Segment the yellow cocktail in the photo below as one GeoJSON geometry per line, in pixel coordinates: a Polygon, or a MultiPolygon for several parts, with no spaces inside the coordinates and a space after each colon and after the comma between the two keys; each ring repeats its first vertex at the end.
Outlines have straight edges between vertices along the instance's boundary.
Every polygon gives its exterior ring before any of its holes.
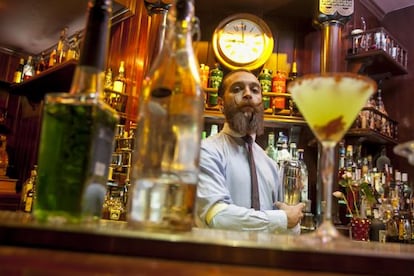
{"type": "Polygon", "coordinates": [[[371,95],[376,91],[376,83],[371,79],[367,77],[351,73],[328,73],[317,75],[307,75],[289,84],[289,90],[294,101],[310,127],[314,134],[320,142],[322,146],[320,173],[323,185],[325,207],[322,223],[314,234],[321,242],[327,242],[339,237],[339,234],[332,222],[332,186],[334,174],[335,156],[335,149],[336,145],[343,137],[355,119],[358,113],[371,95]]]}

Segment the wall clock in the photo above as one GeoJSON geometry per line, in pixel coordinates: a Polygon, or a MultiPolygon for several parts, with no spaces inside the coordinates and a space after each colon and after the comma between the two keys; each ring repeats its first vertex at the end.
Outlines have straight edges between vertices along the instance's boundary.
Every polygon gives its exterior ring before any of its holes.
{"type": "Polygon", "coordinates": [[[258,68],[264,64],[269,58],[273,51],[274,42],[271,30],[263,20],[257,16],[246,13],[240,13],[227,17],[219,23],[214,32],[212,40],[214,54],[220,63],[226,67],[233,70],[239,68],[245,68],[249,70],[253,70],[258,68]]]}

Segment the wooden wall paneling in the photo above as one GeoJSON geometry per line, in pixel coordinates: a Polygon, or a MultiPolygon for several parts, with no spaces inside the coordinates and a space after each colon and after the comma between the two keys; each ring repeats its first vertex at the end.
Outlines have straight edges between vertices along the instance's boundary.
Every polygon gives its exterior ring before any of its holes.
{"type": "Polygon", "coordinates": [[[127,118],[126,123],[129,128],[129,122],[135,122],[138,105],[138,99],[142,82],[147,65],[146,58],[148,51],[147,47],[148,35],[147,29],[148,27],[148,16],[143,1],[136,1],[135,14],[129,18],[112,27],[111,37],[108,61],[108,66],[112,68],[115,77],[116,76],[120,61],[125,61],[125,67],[127,83],[126,93],[129,95],[126,110],[127,118]]]}
{"type": "Polygon", "coordinates": [[[17,56],[12,53],[2,53],[0,48],[0,80],[8,82],[12,82],[14,73],[19,63],[19,58],[21,58],[17,56]]]}
{"type": "Polygon", "coordinates": [[[138,1],[136,8],[136,16],[129,22],[130,30],[129,42],[126,50],[131,53],[130,59],[128,61],[131,65],[131,71],[132,75],[131,82],[130,98],[127,107],[127,111],[133,123],[134,121],[135,123],[138,109],[138,100],[141,93],[142,82],[149,68],[148,59],[147,61],[148,52],[152,50],[148,48],[148,39],[150,35],[155,35],[149,33],[149,20],[145,6],[143,1],[138,1]]]}
{"type": "MultiPolygon", "coordinates": [[[[408,50],[408,74],[399,76],[393,77],[388,80],[384,81],[383,94],[384,105],[389,114],[389,116],[398,122],[398,138],[399,142],[404,142],[414,140],[414,109],[412,108],[414,101],[413,87],[414,79],[414,37],[412,34],[412,26],[414,26],[414,6],[393,12],[384,17],[382,24],[390,33],[393,36],[408,50]]],[[[414,185],[414,166],[409,165],[406,159],[392,154],[392,147],[388,149],[388,155],[391,156],[395,168],[408,173],[411,184],[414,185]]]]}
{"type": "Polygon", "coordinates": [[[26,97],[21,97],[18,109],[16,121],[17,126],[15,131],[13,144],[14,150],[13,155],[15,175],[9,176],[19,180],[17,186],[19,191],[22,184],[29,176],[30,171],[37,162],[37,157],[40,134],[43,102],[35,103],[28,101],[26,97]]]}
{"type": "Polygon", "coordinates": [[[7,137],[8,141],[7,142],[7,151],[9,155],[9,164],[7,176],[17,179],[17,170],[15,165],[15,161],[18,157],[15,152],[17,140],[20,138],[16,134],[16,130],[18,126],[18,111],[20,107],[21,101],[21,96],[10,94],[8,101],[8,107],[6,121],[6,125],[9,130],[7,137]]]}

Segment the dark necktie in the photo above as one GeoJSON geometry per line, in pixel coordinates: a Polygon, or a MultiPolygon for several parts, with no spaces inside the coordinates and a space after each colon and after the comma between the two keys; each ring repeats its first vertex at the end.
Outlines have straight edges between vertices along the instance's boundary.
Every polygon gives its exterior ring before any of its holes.
{"type": "Polygon", "coordinates": [[[243,140],[247,143],[248,147],[248,159],[250,168],[251,182],[251,202],[252,206],[250,206],[256,210],[260,210],[260,206],[259,193],[257,176],[255,164],[252,150],[253,140],[251,136],[247,135],[243,137],[243,140]]]}

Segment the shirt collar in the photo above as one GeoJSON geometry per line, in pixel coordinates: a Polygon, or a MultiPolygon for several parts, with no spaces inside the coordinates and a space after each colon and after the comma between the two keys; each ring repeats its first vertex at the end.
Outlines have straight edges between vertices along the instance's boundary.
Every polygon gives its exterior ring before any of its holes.
{"type": "MultiPolygon", "coordinates": [[[[238,137],[240,138],[246,135],[247,134],[241,134],[237,132],[230,128],[229,124],[226,122],[225,122],[223,127],[222,132],[233,137],[238,137]]],[[[255,141],[256,135],[255,133],[254,133],[250,135],[253,139],[253,141],[255,141]]]]}

